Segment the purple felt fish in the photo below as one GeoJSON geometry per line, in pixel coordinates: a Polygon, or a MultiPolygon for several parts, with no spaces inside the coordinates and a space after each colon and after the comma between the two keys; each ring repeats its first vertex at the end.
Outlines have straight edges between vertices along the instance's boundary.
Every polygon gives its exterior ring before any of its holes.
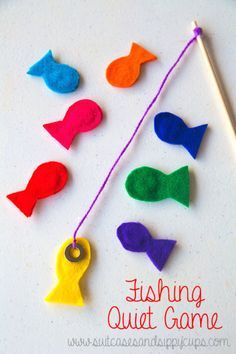
{"type": "Polygon", "coordinates": [[[169,256],[176,243],[176,240],[171,240],[161,239],[159,240],[153,239],[151,235],[147,229],[143,224],[135,222],[128,222],[120,225],[117,229],[117,235],[122,245],[126,250],[134,252],[146,252],[148,256],[157,269],[161,271],[166,263],[169,256]]]}

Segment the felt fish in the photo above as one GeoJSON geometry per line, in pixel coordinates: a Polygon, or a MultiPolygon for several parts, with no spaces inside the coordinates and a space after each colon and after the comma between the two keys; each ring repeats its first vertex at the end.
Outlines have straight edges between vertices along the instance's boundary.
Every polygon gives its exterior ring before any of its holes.
{"type": "Polygon", "coordinates": [[[83,133],[94,129],[100,124],[102,120],[103,114],[102,110],[97,103],[91,100],[87,99],[83,99],[78,101],[71,105],[67,111],[63,120],[50,123],[42,125],[49,133],[52,137],[56,139],[59,143],[67,149],[69,149],[71,145],[73,140],[78,133],[83,133]]]}
{"type": "Polygon", "coordinates": [[[156,60],[157,58],[156,56],[145,49],[136,43],[132,43],[132,46],[129,55],[119,58],[115,60],[110,63],[106,70],[106,77],[109,83],[113,86],[124,88],[132,86],[136,82],[140,75],[141,65],[146,62],[156,60]]]}
{"type": "Polygon", "coordinates": [[[122,223],[117,229],[117,236],[121,243],[124,248],[129,251],[136,252],[146,252],[148,256],[157,269],[161,271],[166,263],[176,243],[176,240],[160,239],[153,239],[150,233],[146,227],[142,224],[137,222],[129,222],[127,223],[122,223]]]}
{"type": "Polygon", "coordinates": [[[61,64],[55,61],[52,54],[52,50],[49,50],[46,55],[35,64],[28,70],[27,74],[34,76],[42,76],[47,86],[53,91],[59,93],[67,93],[72,92],[76,90],[79,84],[80,80],[80,76],[77,70],[65,64],[61,64]]]}
{"type": "Polygon", "coordinates": [[[83,238],[79,238],[76,244],[77,249],[73,249],[72,244],[73,240],[71,239],[67,240],[61,247],[58,253],[56,263],[56,273],[58,280],[58,282],[54,289],[46,296],[45,301],[49,302],[80,306],[84,305],[82,294],[79,286],[79,282],[89,265],[91,257],[90,245],[87,239],[83,238]]]}
{"type": "Polygon", "coordinates": [[[143,166],[133,170],[128,176],[125,183],[126,190],[131,197],[138,200],[150,202],[154,202],[169,198],[175,199],[177,201],[188,207],[189,205],[189,199],[190,187],[188,166],[185,166],[179,169],[168,175],[156,169],[149,167],[143,166]]]}
{"type": "Polygon", "coordinates": [[[57,193],[62,190],[66,183],[68,178],[68,173],[66,168],[63,164],[58,162],[50,161],[42,164],[37,167],[24,190],[7,195],[7,197],[11,202],[15,204],[18,209],[27,217],[31,216],[34,208],[38,200],[41,199],[47,198],[47,197],[57,193]]]}
{"type": "Polygon", "coordinates": [[[181,118],[169,112],[163,112],[156,115],[154,119],[154,128],[155,132],[160,139],[165,142],[172,144],[180,145],[184,146],[194,159],[196,158],[205,132],[207,128],[208,124],[206,124],[191,128],[188,127],[181,118]]]}

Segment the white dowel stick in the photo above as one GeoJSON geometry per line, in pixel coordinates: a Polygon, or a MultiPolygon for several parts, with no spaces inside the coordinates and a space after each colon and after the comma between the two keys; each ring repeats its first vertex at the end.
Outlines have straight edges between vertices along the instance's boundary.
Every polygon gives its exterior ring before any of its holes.
{"type": "MultiPolygon", "coordinates": [[[[215,84],[216,90],[221,101],[226,115],[228,120],[228,122],[230,122],[233,129],[235,136],[236,134],[236,129],[235,122],[232,115],[231,109],[230,109],[228,100],[224,91],[218,75],[217,74],[215,67],[214,67],[212,59],[210,58],[209,51],[208,52],[206,46],[202,37],[202,35],[200,35],[196,38],[204,58],[208,66],[209,71],[215,84]]],[[[197,21],[193,21],[192,23],[193,29],[200,26],[197,23],[197,21]]]]}

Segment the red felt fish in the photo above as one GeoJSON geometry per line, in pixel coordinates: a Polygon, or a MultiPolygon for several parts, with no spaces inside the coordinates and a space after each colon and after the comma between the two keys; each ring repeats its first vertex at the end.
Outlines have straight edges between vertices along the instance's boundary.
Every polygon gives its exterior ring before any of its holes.
{"type": "Polygon", "coordinates": [[[46,163],[39,165],[33,173],[25,189],[25,190],[17,192],[7,195],[7,198],[13,202],[27,217],[31,216],[37,200],[45,198],[58,192],[63,189],[67,181],[68,177],[68,173],[66,168],[63,164],[58,162],[51,161],[46,163]]]}
{"type": "Polygon", "coordinates": [[[96,128],[100,123],[102,119],[103,113],[101,109],[96,102],[88,99],[84,99],[76,102],[68,108],[64,120],[42,125],[49,133],[53,137],[62,145],[67,149],[69,149],[71,145],[73,140],[77,134],[89,131],[96,128]]]}

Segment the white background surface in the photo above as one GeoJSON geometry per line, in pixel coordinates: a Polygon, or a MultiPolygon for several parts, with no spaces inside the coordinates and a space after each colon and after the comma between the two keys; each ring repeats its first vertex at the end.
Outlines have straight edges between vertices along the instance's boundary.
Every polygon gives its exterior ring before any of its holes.
{"type": "MultiPolygon", "coordinates": [[[[166,352],[165,348],[71,348],[67,346],[67,338],[96,336],[133,337],[151,336],[166,337],[227,337],[231,343],[231,348],[200,348],[200,353],[235,353],[235,280],[236,276],[235,257],[236,202],[235,187],[235,147],[220,104],[215,95],[199,48],[196,44],[174,74],[170,83],[150,115],[139,136],[123,160],[95,210],[81,231],[91,242],[93,249],[93,261],[82,283],[86,304],[84,308],[57,306],[44,303],[44,297],[55,283],[54,261],[58,246],[69,237],[97,190],[106,173],[154,94],[165,73],[192,34],[190,22],[197,18],[211,39],[211,50],[214,54],[235,109],[235,95],[236,89],[235,70],[236,2],[228,0],[200,1],[132,1],[128,0],[78,1],[31,1],[1,0],[0,7],[1,54],[0,58],[1,142],[1,230],[0,265],[1,273],[0,352],[5,354],[34,353],[50,354],[89,352],[157,353],[166,352]],[[219,331],[198,330],[168,331],[161,326],[156,331],[111,331],[107,324],[107,312],[113,304],[126,311],[130,310],[124,299],[128,293],[125,279],[137,278],[153,286],[160,276],[170,285],[178,284],[201,285],[206,299],[199,311],[211,313],[218,311],[223,330],[219,331]],[[132,169],[141,165],[150,165],[168,173],[186,164],[190,166],[192,188],[191,205],[188,209],[170,200],[150,205],[130,199],[124,189],[124,180],[132,169]],[[70,182],[62,192],[38,204],[32,217],[27,219],[5,198],[6,194],[23,189],[34,169],[41,163],[50,160],[62,161],[70,171],[70,182]],[[98,102],[105,112],[105,120],[96,130],[78,137],[70,150],[66,151],[42,128],[43,124],[63,118],[69,105],[80,98],[91,98],[98,102]],[[122,248],[116,237],[116,227],[124,221],[141,221],[158,237],[163,236],[176,239],[179,243],[163,273],[159,274],[144,254],[131,254],[122,248]],[[209,127],[196,162],[182,147],[173,147],[158,140],[153,133],[153,117],[157,111],[167,110],[180,115],[192,126],[208,122],[209,127]],[[80,88],[73,94],[58,95],[48,90],[41,79],[26,76],[26,70],[46,53],[51,48],[57,59],[78,68],[83,79],[80,88]],[[129,89],[120,90],[110,86],[104,76],[106,67],[114,58],[127,54],[133,40],[157,54],[160,60],[144,65],[141,78],[136,85],[129,89]]],[[[196,311],[195,307],[184,302],[177,306],[178,311],[196,311]]],[[[159,318],[168,303],[153,305],[159,318]]],[[[138,305],[139,310],[146,310],[148,304],[138,305]]],[[[192,348],[185,348],[186,353],[197,352],[192,348]]]]}

